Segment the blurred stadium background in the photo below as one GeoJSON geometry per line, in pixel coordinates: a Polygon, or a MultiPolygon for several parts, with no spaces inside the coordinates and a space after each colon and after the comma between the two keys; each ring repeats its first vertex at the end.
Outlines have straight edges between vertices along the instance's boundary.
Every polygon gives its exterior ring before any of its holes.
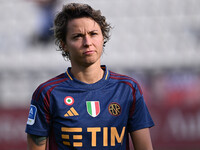
{"type": "MultiPolygon", "coordinates": [[[[200,8],[200,0],[103,0],[58,0],[55,6],[54,14],[64,4],[71,2],[76,2],[87,3],[97,9],[101,10],[113,27],[111,39],[106,46],[102,64],[106,64],[110,70],[129,75],[137,79],[142,86],[145,99],[156,125],[151,129],[153,145],[155,150],[200,150],[200,8]]],[[[24,131],[26,123],[31,96],[33,92],[40,83],[65,71],[70,64],[62,58],[60,52],[56,52],[56,47],[52,40],[44,41],[35,40],[34,35],[38,30],[37,28],[42,21],[41,16],[41,11],[37,4],[32,0],[1,0],[0,3],[0,105],[0,150],[26,150],[26,135],[24,131]]]]}

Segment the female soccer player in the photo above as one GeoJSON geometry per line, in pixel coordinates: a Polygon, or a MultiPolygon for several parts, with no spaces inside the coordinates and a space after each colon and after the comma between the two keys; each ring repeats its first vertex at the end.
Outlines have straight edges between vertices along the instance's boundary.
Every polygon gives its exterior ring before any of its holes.
{"type": "Polygon", "coordinates": [[[101,57],[105,44],[109,39],[110,26],[106,21],[99,10],[95,10],[88,5],[84,4],[71,3],[63,6],[63,9],[57,15],[54,22],[54,30],[56,41],[64,57],[70,60],[71,64],[67,71],[48,81],[42,84],[37,88],[32,97],[29,115],[26,128],[28,144],[28,149],[33,150],[45,150],[47,147],[51,150],[66,150],[71,149],[100,150],[104,149],[111,150],[124,150],[129,149],[129,138],[128,133],[130,133],[134,146],[135,150],[153,150],[149,130],[154,124],[146,106],[143,97],[140,87],[136,81],[132,78],[109,71],[106,66],[101,65],[101,57]]]}

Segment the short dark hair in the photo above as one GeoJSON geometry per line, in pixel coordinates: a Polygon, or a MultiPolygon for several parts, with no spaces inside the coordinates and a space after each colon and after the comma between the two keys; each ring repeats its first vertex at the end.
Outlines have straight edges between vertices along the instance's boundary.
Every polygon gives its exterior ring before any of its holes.
{"type": "Polygon", "coordinates": [[[59,48],[58,50],[62,51],[62,53],[63,57],[68,58],[69,58],[69,54],[64,50],[62,46],[62,42],[66,43],[67,28],[68,22],[73,19],[87,17],[92,19],[99,24],[100,27],[103,35],[104,41],[103,47],[105,44],[110,38],[110,30],[112,27],[106,21],[106,20],[105,16],[102,16],[100,10],[96,10],[94,9],[90,6],[86,4],[74,3],[69,3],[71,4],[64,5],[62,9],[56,16],[54,21],[54,25],[53,29],[55,38],[55,42],[56,44],[59,48]]]}

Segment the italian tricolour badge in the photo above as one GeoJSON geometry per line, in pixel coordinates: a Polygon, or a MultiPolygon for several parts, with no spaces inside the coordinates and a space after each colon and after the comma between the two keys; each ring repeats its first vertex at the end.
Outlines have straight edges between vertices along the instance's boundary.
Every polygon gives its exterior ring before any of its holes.
{"type": "Polygon", "coordinates": [[[99,115],[100,111],[100,105],[99,101],[86,101],[87,110],[88,114],[92,116],[93,117],[95,117],[99,115]]]}
{"type": "Polygon", "coordinates": [[[64,103],[69,106],[73,104],[74,102],[74,98],[70,96],[68,96],[64,98],[64,103]]]}

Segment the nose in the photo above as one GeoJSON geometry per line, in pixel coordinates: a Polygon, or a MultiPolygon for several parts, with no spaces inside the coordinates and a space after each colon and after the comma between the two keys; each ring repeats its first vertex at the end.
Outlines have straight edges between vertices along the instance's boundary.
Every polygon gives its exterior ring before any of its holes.
{"type": "Polygon", "coordinates": [[[85,35],[83,42],[84,47],[88,47],[92,45],[91,37],[87,35],[85,35]]]}

